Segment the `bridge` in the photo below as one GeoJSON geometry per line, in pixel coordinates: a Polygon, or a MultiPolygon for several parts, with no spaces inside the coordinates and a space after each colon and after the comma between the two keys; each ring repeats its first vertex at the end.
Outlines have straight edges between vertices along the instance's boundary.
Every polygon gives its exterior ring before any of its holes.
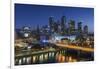
{"type": "Polygon", "coordinates": [[[53,49],[47,49],[49,50],[45,50],[41,51],[43,50],[37,51],[27,51],[27,50],[23,52],[16,54],[15,57],[28,56],[37,54],[41,54],[51,52],[55,52],[57,50],[53,49]]]}
{"type": "MultiPolygon", "coordinates": [[[[61,54],[63,53],[64,55],[65,51],[66,50],[56,50],[52,48],[50,49],[37,51],[27,51],[27,50],[24,52],[22,52],[15,54],[15,65],[20,65],[33,64],[38,64],[45,61],[51,63],[49,62],[53,62],[49,60],[51,60],[56,61],[54,60],[57,55],[58,53],[61,54]],[[54,58],[54,59],[50,59],[53,58],[54,58]]],[[[61,58],[61,60],[62,60],[62,59],[61,58]]]]}
{"type": "Polygon", "coordinates": [[[56,46],[66,48],[70,49],[83,51],[88,52],[94,52],[94,49],[92,48],[82,47],[71,45],[63,44],[59,43],[55,43],[56,46]]]}

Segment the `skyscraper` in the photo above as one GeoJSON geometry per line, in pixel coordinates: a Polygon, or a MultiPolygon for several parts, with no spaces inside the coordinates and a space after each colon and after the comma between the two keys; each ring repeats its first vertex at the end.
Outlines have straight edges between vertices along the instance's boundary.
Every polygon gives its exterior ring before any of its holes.
{"type": "Polygon", "coordinates": [[[37,25],[36,34],[37,41],[38,40],[40,40],[40,29],[39,25],[37,25]]]}
{"type": "Polygon", "coordinates": [[[49,22],[50,30],[53,31],[54,31],[54,17],[52,16],[50,17],[49,18],[49,22]]]}
{"type": "Polygon", "coordinates": [[[82,22],[79,22],[77,28],[78,26],[78,33],[82,33],[82,22]]]}
{"type": "Polygon", "coordinates": [[[61,34],[61,24],[59,20],[57,21],[58,25],[58,33],[61,34]]]}
{"type": "Polygon", "coordinates": [[[54,22],[54,32],[56,32],[57,34],[58,30],[58,23],[56,22],[54,22]]]}
{"type": "Polygon", "coordinates": [[[67,30],[66,25],[66,16],[62,16],[61,21],[61,28],[62,34],[66,34],[66,28],[67,30]]]}
{"type": "Polygon", "coordinates": [[[38,24],[37,26],[37,33],[38,35],[40,33],[40,29],[38,24]]]}
{"type": "Polygon", "coordinates": [[[88,34],[88,26],[86,24],[84,27],[84,33],[87,34],[88,34]]]}
{"type": "Polygon", "coordinates": [[[70,22],[68,24],[69,29],[67,30],[69,30],[69,34],[74,34],[75,32],[75,21],[74,20],[70,20],[70,22]]]}

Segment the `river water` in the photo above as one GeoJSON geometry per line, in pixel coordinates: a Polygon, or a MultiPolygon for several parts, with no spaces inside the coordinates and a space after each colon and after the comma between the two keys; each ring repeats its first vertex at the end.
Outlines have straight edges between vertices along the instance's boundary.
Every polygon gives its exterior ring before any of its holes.
{"type": "Polygon", "coordinates": [[[69,50],[62,50],[54,52],[49,52],[38,54],[26,56],[22,56],[17,58],[15,58],[15,65],[24,65],[37,64],[41,64],[54,63],[59,63],[72,62],[86,61],[93,61],[93,53],[82,52],[71,50],[67,51],[69,50]]]}

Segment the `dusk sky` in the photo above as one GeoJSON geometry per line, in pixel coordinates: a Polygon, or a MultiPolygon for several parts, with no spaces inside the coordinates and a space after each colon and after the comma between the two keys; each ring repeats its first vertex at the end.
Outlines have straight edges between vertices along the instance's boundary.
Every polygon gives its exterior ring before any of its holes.
{"type": "Polygon", "coordinates": [[[60,20],[61,20],[62,15],[63,16],[66,16],[67,23],[71,20],[75,20],[76,26],[77,28],[77,23],[81,21],[83,26],[86,25],[88,25],[90,33],[91,32],[95,31],[94,30],[94,10],[93,8],[89,8],[75,7],[66,7],[62,6],[64,7],[56,6],[48,6],[29,4],[15,4],[15,28],[22,28],[24,26],[28,26],[32,28],[38,27],[37,26],[37,25],[41,26],[50,24],[49,23],[49,17],[52,16],[53,16],[55,21],[60,20]]]}

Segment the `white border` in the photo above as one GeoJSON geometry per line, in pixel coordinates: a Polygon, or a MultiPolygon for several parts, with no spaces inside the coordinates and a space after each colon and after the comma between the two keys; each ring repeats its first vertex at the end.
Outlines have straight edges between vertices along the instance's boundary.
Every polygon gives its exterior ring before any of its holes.
{"type": "Polygon", "coordinates": [[[14,1],[11,1],[11,9],[10,7],[11,10],[10,15],[11,13],[10,19],[11,17],[10,25],[11,23],[10,31],[11,29],[11,36],[10,34],[11,39],[11,43],[10,41],[11,45],[10,47],[11,47],[10,51],[11,55],[10,53],[10,65],[11,69],[14,69],[14,25],[15,27],[14,23],[15,25],[14,20],[14,1]]]}
{"type": "Polygon", "coordinates": [[[5,0],[0,0],[0,69],[7,69],[9,67],[10,61],[9,62],[10,58],[10,6],[11,8],[10,4],[10,0],[6,0],[6,3],[5,0]]]}
{"type": "Polygon", "coordinates": [[[89,66],[91,66],[91,64],[95,64],[97,62],[93,61],[95,62],[90,61],[92,62],[87,62],[83,63],[83,62],[69,63],[62,63],[58,64],[60,63],[52,64],[43,64],[39,65],[41,64],[37,65],[29,65],[15,66],[14,63],[14,5],[15,3],[28,4],[35,4],[39,5],[37,4],[42,5],[47,5],[62,6],[67,6],[82,7],[87,7],[92,8],[96,7],[92,4],[94,3],[89,2],[83,3],[83,1],[81,0],[80,2],[79,0],[74,3],[75,2],[72,2],[76,0],[70,0],[67,2],[63,0],[62,1],[54,0],[49,1],[45,0],[44,1],[40,0],[35,1],[37,0],[12,0],[11,5],[11,56],[10,54],[11,58],[11,69],[30,69],[37,68],[38,69],[43,68],[47,69],[48,67],[51,68],[56,68],[57,67],[59,69],[63,68],[62,67],[66,69],[66,68],[70,69],[68,68],[76,68],[74,67],[81,68],[79,66],[83,67],[84,65],[88,67],[89,66]]]}
{"type": "Polygon", "coordinates": [[[76,0],[78,1],[72,0],[60,0],[62,1],[58,0],[16,0],[12,2],[17,3],[30,4],[35,4],[46,5],[50,5],[63,6],[68,6],[81,7],[88,7],[92,8],[96,6],[95,5],[94,6],[92,2],[88,0],[89,1],[85,0],[84,1],[80,0],[76,0]]]}

